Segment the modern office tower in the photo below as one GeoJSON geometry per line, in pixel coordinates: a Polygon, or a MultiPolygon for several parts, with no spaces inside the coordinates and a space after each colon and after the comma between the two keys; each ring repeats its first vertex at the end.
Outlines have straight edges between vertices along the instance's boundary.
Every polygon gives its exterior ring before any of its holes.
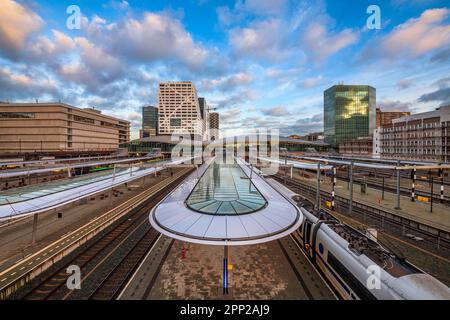
{"type": "Polygon", "coordinates": [[[203,136],[203,126],[204,126],[196,89],[192,82],[167,82],[159,84],[158,100],[159,106],[159,121],[158,126],[160,135],[171,134],[177,131],[179,132],[183,131],[193,135],[193,134],[203,136]]]}
{"type": "Polygon", "coordinates": [[[412,160],[428,160],[446,162],[450,161],[450,105],[440,107],[433,111],[415,114],[394,119],[391,124],[383,125],[378,129],[378,133],[379,153],[382,158],[412,160]]]}
{"type": "Polygon", "coordinates": [[[0,153],[53,152],[65,152],[112,151],[118,148],[120,144],[130,142],[130,122],[102,114],[100,110],[78,108],[62,103],[0,103],[0,153]]]}
{"type": "Polygon", "coordinates": [[[340,84],[331,87],[324,92],[324,130],[325,142],[330,144],[333,148],[337,148],[340,143],[351,140],[372,135],[376,125],[376,89],[370,86],[364,85],[346,85],[340,84]]]}
{"type": "Polygon", "coordinates": [[[211,140],[215,140],[219,138],[219,113],[215,112],[211,112],[213,113],[209,113],[209,122],[210,138],[211,140]]]}
{"type": "Polygon", "coordinates": [[[156,136],[158,133],[158,108],[154,106],[144,106],[142,109],[142,136],[143,138],[152,136],[156,136]]]}
{"type": "Polygon", "coordinates": [[[380,108],[376,108],[376,128],[381,127],[379,126],[391,124],[393,119],[396,119],[401,117],[410,115],[412,113],[408,112],[396,111],[391,111],[387,112],[383,111],[382,112],[380,108]]]}
{"type": "Polygon", "coordinates": [[[203,139],[208,140],[209,137],[207,135],[209,132],[208,127],[209,129],[209,118],[208,114],[209,114],[208,106],[206,102],[206,99],[202,97],[200,97],[198,98],[199,104],[201,117],[203,121],[203,132],[207,134],[206,135],[203,139]]]}

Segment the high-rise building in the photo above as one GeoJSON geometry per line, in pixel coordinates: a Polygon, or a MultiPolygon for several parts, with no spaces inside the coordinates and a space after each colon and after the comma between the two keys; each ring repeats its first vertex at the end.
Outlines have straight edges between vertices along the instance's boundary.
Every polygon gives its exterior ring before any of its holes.
{"type": "Polygon", "coordinates": [[[210,114],[209,112],[209,122],[210,138],[211,140],[215,140],[219,138],[219,113],[215,112],[211,112],[210,114]]]}
{"type": "Polygon", "coordinates": [[[158,100],[159,106],[159,121],[158,126],[160,135],[171,134],[177,131],[182,131],[192,134],[203,136],[204,119],[203,121],[196,89],[192,82],[168,82],[159,84],[158,100]]]}
{"type": "Polygon", "coordinates": [[[325,142],[336,148],[342,142],[356,139],[360,137],[366,137],[372,135],[376,125],[376,89],[370,86],[364,85],[348,85],[338,84],[324,91],[324,132],[325,142]]]}
{"type": "Polygon", "coordinates": [[[394,119],[391,124],[383,125],[379,128],[377,136],[378,140],[374,141],[374,146],[378,147],[378,153],[383,158],[413,160],[429,160],[446,162],[450,161],[450,105],[440,107],[433,111],[415,114],[394,119]]]}
{"type": "Polygon", "coordinates": [[[86,109],[77,108],[63,103],[0,103],[0,153],[7,152],[15,153],[38,152],[85,152],[114,151],[121,145],[130,141],[130,122],[102,114],[100,110],[90,108],[86,109]]]}
{"type": "Polygon", "coordinates": [[[382,112],[380,108],[376,108],[376,128],[381,127],[379,126],[391,124],[393,119],[395,119],[399,118],[403,116],[407,116],[411,114],[410,112],[394,111],[387,112],[383,111],[382,112]]]}
{"type": "Polygon", "coordinates": [[[158,133],[158,108],[154,106],[144,106],[142,109],[142,136],[143,138],[152,136],[156,136],[158,133]]]}
{"type": "MultiPolygon", "coordinates": [[[[203,121],[203,132],[207,134],[208,134],[209,130],[209,118],[208,113],[209,115],[208,106],[206,102],[206,99],[202,97],[200,97],[198,98],[199,104],[201,117],[203,121]]],[[[208,140],[209,137],[208,136],[204,136],[205,140],[208,140]]]]}

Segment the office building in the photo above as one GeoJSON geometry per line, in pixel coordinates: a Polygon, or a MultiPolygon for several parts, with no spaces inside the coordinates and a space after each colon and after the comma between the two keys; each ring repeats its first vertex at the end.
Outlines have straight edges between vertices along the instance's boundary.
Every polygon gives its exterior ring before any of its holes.
{"type": "Polygon", "coordinates": [[[373,151],[373,140],[372,135],[368,137],[360,137],[356,139],[351,140],[340,143],[338,148],[339,153],[343,155],[358,156],[371,156],[373,151]]]}
{"type": "Polygon", "coordinates": [[[383,111],[382,112],[380,108],[376,108],[376,128],[381,127],[379,126],[391,124],[393,119],[395,119],[399,118],[403,116],[407,116],[411,114],[410,112],[394,111],[387,112],[383,111]]]}
{"type": "Polygon", "coordinates": [[[156,136],[158,133],[158,108],[154,106],[144,106],[142,109],[142,133],[141,138],[144,137],[156,136]]]}
{"type": "Polygon", "coordinates": [[[333,148],[337,148],[340,143],[362,137],[371,136],[376,126],[376,89],[370,86],[364,85],[346,85],[340,84],[331,87],[324,92],[324,134],[325,142],[330,144],[333,148]]]}
{"type": "Polygon", "coordinates": [[[130,142],[130,122],[102,114],[101,111],[89,108],[85,109],[78,108],[62,103],[0,103],[0,153],[54,152],[111,151],[116,150],[120,144],[130,142]]]}
{"type": "Polygon", "coordinates": [[[209,112],[209,129],[210,133],[209,135],[211,140],[215,140],[219,138],[219,113],[215,112],[211,112],[210,114],[209,112]]]}
{"type": "Polygon", "coordinates": [[[394,119],[391,124],[384,125],[379,128],[377,133],[378,143],[374,141],[379,149],[378,151],[381,158],[392,159],[417,160],[424,160],[446,162],[450,160],[450,141],[449,137],[450,115],[450,105],[440,107],[433,111],[415,114],[394,119]]]}
{"type": "Polygon", "coordinates": [[[160,135],[171,134],[175,132],[183,132],[203,136],[204,128],[204,121],[200,107],[196,89],[193,83],[188,81],[186,82],[168,82],[159,84],[158,98],[159,110],[159,121],[158,126],[160,135]]]}

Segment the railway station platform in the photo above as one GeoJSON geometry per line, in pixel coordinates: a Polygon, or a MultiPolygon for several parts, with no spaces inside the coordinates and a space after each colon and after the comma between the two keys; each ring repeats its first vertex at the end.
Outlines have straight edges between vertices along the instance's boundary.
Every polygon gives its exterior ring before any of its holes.
{"type": "Polygon", "coordinates": [[[155,167],[141,167],[119,168],[112,172],[106,172],[91,174],[73,178],[44,183],[22,187],[0,192],[0,220],[5,220],[37,213],[45,211],[65,205],[96,193],[116,187],[125,183],[131,182],[164,169],[164,166],[181,164],[192,159],[186,158],[174,161],[163,161],[153,164],[155,167]]]}
{"type": "MultiPolygon", "coordinates": [[[[401,196],[400,206],[401,210],[395,209],[396,203],[396,194],[388,192],[384,192],[384,199],[382,199],[382,191],[374,188],[367,187],[365,193],[362,193],[359,185],[354,184],[353,189],[353,200],[371,206],[379,207],[384,210],[391,212],[396,215],[405,217],[412,220],[448,231],[450,231],[450,210],[448,205],[440,204],[438,200],[433,200],[433,212],[430,212],[430,202],[411,201],[411,197],[401,196]]],[[[347,182],[339,180],[337,180],[335,192],[337,196],[349,198],[349,192],[347,188],[347,182]]],[[[294,171],[293,178],[314,187],[318,186],[316,177],[306,178],[299,171],[294,171]]],[[[330,192],[332,188],[332,184],[329,177],[323,176],[321,180],[321,189],[330,192]]]]}
{"type": "Polygon", "coordinates": [[[235,158],[235,164],[225,164],[217,163],[213,157],[201,166],[178,186],[175,190],[150,212],[149,218],[152,226],[160,232],[175,239],[202,244],[217,245],[244,245],[255,244],[278,239],[289,234],[298,228],[303,218],[302,214],[293,202],[287,199],[268,183],[241,159],[235,158]]]}

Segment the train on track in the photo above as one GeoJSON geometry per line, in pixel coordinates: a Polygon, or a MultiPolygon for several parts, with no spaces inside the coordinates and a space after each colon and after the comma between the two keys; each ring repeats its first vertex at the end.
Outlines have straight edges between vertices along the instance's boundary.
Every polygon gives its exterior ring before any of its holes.
{"type": "Polygon", "coordinates": [[[421,270],[404,259],[399,257],[367,235],[338,220],[326,211],[320,210],[314,210],[313,205],[307,200],[298,196],[296,200],[304,216],[302,224],[298,230],[292,234],[294,239],[330,284],[337,295],[346,300],[373,300],[377,299],[388,300],[392,299],[401,300],[443,299],[450,300],[450,288],[435,278],[421,270]]]}

